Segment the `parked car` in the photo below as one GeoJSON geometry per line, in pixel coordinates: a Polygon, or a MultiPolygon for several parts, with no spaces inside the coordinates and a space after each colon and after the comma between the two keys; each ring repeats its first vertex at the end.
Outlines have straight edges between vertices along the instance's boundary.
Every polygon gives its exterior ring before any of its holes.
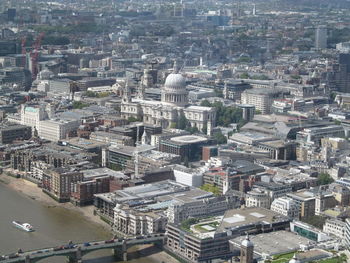
{"type": "Polygon", "coordinates": [[[58,246],[60,247],[56,247],[52,250],[57,251],[64,249],[64,246],[58,246]]]}
{"type": "Polygon", "coordinates": [[[18,255],[13,253],[14,254],[11,254],[7,257],[10,259],[20,257],[18,255]]]}

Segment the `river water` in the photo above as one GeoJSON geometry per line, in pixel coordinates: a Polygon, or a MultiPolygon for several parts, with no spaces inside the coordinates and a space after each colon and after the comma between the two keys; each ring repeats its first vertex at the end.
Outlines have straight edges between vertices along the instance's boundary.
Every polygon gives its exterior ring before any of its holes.
{"type": "MultiPolygon", "coordinates": [[[[45,205],[11,189],[0,183],[0,254],[7,254],[15,252],[20,248],[26,250],[57,246],[67,244],[69,240],[76,242],[80,242],[96,240],[105,240],[110,239],[112,235],[102,227],[96,224],[90,222],[78,213],[61,207],[49,207],[45,205]],[[12,220],[16,220],[32,224],[36,231],[29,233],[19,230],[12,225],[12,220]]],[[[85,263],[110,263],[115,262],[109,250],[95,251],[83,258],[85,263]]],[[[53,257],[39,262],[56,263],[60,263],[67,262],[65,257],[53,257]]],[[[154,263],[148,259],[141,258],[128,261],[134,263],[138,262],[147,263],[154,263]]]]}

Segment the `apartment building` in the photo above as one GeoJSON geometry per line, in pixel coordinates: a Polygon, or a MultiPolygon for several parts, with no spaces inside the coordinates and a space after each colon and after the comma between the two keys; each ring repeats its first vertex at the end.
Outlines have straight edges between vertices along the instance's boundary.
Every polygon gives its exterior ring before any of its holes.
{"type": "Polygon", "coordinates": [[[71,188],[73,183],[83,180],[83,174],[72,169],[60,167],[61,168],[55,168],[47,170],[43,176],[42,188],[44,192],[48,193],[52,197],[59,202],[66,202],[70,200],[71,194],[71,188]]]}

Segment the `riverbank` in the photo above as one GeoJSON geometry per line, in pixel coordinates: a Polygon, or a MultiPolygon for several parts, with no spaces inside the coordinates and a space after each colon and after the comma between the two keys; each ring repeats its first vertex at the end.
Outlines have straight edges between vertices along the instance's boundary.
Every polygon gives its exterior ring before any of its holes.
{"type": "MultiPolygon", "coordinates": [[[[58,209],[62,212],[66,209],[75,213],[81,214],[88,224],[92,224],[107,233],[111,233],[110,226],[103,221],[97,216],[93,216],[93,206],[83,207],[77,207],[70,203],[58,203],[50,197],[44,193],[42,191],[37,185],[29,181],[22,179],[17,179],[0,173],[0,184],[16,192],[23,197],[34,200],[49,209],[52,208],[54,210],[58,209]]],[[[163,251],[155,247],[149,245],[145,245],[131,248],[130,263],[160,263],[164,262],[168,263],[178,263],[178,261],[163,251]]]]}
{"type": "Polygon", "coordinates": [[[19,178],[19,179],[9,176],[0,173],[0,182],[4,184],[11,189],[24,195],[29,198],[37,201],[50,208],[61,207],[73,211],[77,212],[84,216],[85,219],[104,228],[105,230],[110,231],[111,229],[109,225],[103,221],[97,216],[93,215],[93,210],[94,210],[93,206],[79,207],[75,206],[71,203],[67,202],[68,203],[58,203],[46,194],[42,192],[41,188],[40,188],[35,184],[29,181],[19,178]]]}

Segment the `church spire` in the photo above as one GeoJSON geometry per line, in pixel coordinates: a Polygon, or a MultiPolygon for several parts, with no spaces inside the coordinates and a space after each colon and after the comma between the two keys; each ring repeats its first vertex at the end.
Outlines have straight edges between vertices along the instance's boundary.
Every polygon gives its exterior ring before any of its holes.
{"type": "Polygon", "coordinates": [[[123,101],[126,102],[130,102],[131,98],[131,94],[130,89],[128,84],[128,80],[126,80],[123,94],[123,101]]]}
{"type": "Polygon", "coordinates": [[[138,99],[144,100],[145,98],[145,86],[141,81],[138,88],[138,92],[137,95],[138,99]]]}
{"type": "Polygon", "coordinates": [[[224,99],[228,99],[229,98],[229,94],[228,89],[227,81],[225,81],[224,86],[223,93],[224,99]]]}

